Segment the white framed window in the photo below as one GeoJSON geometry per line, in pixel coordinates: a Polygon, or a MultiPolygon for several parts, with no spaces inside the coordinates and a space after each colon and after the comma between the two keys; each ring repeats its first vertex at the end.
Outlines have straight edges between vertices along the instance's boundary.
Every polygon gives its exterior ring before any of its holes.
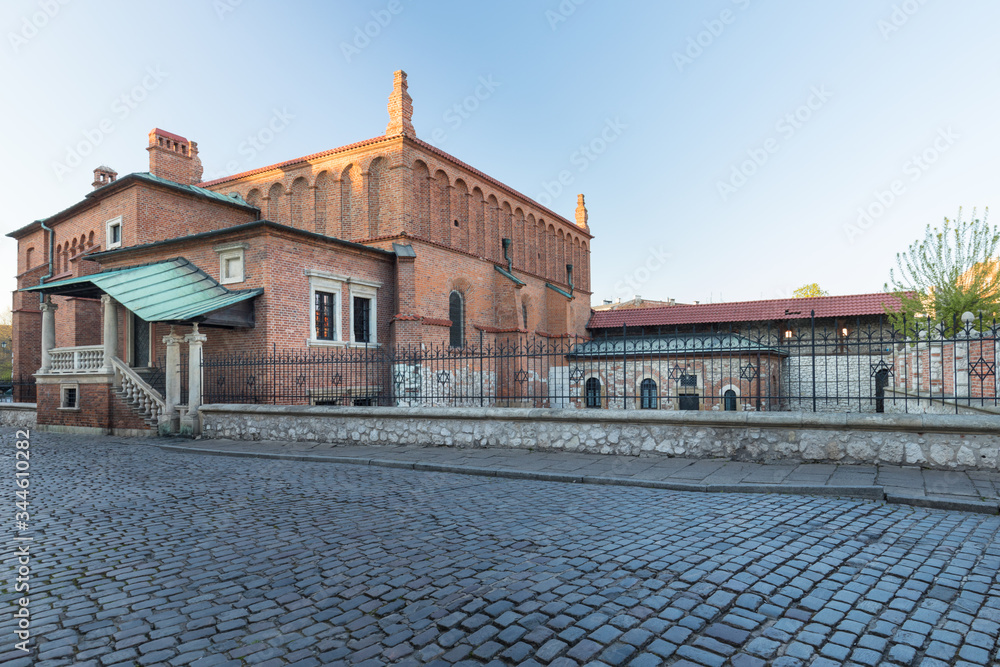
{"type": "Polygon", "coordinates": [[[739,399],[741,395],[740,388],[734,384],[728,384],[722,387],[721,392],[722,406],[724,411],[738,411],[742,409],[739,399]]]}
{"type": "Polygon", "coordinates": [[[245,252],[248,246],[246,243],[232,243],[215,246],[213,249],[218,253],[220,262],[220,284],[231,284],[243,282],[245,278],[245,252]]]}
{"type": "Polygon", "coordinates": [[[76,411],[80,411],[79,392],[79,384],[64,384],[60,385],[60,410],[76,411]]]}
{"type": "Polygon", "coordinates": [[[106,222],[106,249],[110,249],[122,247],[123,237],[122,216],[118,216],[106,222]]]}
{"type": "Polygon", "coordinates": [[[350,304],[349,302],[350,313],[349,320],[351,324],[350,338],[351,344],[372,346],[378,344],[377,337],[377,290],[380,284],[356,279],[351,279],[349,283],[350,304]]]}
{"type": "Polygon", "coordinates": [[[307,344],[311,346],[339,346],[345,344],[342,332],[342,294],[345,277],[319,271],[305,270],[309,280],[310,334],[307,344]]]}

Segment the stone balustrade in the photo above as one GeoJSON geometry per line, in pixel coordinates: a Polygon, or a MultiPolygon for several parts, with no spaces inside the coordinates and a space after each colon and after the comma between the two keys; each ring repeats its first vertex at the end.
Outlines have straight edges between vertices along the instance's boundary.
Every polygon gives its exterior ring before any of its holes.
{"type": "Polygon", "coordinates": [[[50,365],[49,374],[95,374],[107,372],[104,365],[104,345],[85,346],[58,348],[50,349],[50,365]]]}

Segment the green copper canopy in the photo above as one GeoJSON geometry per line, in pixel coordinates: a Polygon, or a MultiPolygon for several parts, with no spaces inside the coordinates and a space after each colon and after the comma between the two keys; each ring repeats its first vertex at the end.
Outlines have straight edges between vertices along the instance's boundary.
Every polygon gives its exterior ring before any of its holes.
{"type": "MultiPolygon", "coordinates": [[[[103,294],[109,295],[143,320],[150,322],[187,322],[212,320],[207,315],[244,303],[263,293],[263,288],[234,291],[227,289],[183,257],[154,263],[105,271],[28,288],[22,290],[57,295],[96,298],[103,294]]],[[[252,314],[248,322],[240,321],[218,322],[232,326],[252,326],[252,314]]]]}

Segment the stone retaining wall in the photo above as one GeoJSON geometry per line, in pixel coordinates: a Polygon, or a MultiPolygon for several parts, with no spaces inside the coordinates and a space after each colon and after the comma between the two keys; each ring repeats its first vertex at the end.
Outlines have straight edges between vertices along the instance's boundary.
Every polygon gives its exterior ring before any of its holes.
{"type": "Polygon", "coordinates": [[[18,429],[27,428],[34,428],[36,425],[36,404],[32,403],[0,403],[0,425],[5,427],[18,429]]]}
{"type": "Polygon", "coordinates": [[[203,437],[243,440],[307,441],[351,445],[435,445],[476,448],[501,447],[627,455],[655,455],[696,458],[724,458],[741,461],[772,462],[784,460],[852,464],[918,465],[938,469],[1000,470],[1000,416],[785,413],[759,413],[598,410],[399,408],[350,408],[238,405],[202,405],[203,437]]]}

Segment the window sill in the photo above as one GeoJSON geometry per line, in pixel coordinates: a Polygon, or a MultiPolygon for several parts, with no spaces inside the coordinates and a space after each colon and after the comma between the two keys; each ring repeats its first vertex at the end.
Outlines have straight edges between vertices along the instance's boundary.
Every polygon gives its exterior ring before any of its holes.
{"type": "Polygon", "coordinates": [[[81,408],[79,407],[60,407],[56,409],[59,411],[68,412],[81,412],[81,408]]]}
{"type": "Polygon", "coordinates": [[[377,349],[381,347],[381,345],[377,343],[359,343],[351,341],[346,346],[352,349],[363,349],[368,348],[373,349],[377,349]]]}
{"type": "Polygon", "coordinates": [[[307,347],[329,347],[333,348],[338,347],[347,347],[348,345],[347,341],[331,340],[308,339],[307,342],[307,347]]]}

